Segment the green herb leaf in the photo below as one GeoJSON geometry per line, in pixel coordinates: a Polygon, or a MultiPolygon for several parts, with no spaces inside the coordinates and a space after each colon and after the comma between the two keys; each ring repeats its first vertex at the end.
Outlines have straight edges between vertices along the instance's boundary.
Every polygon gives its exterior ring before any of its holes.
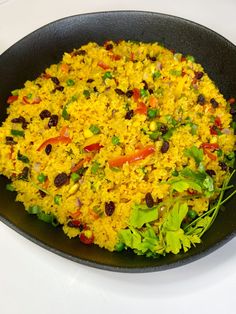
{"type": "Polygon", "coordinates": [[[111,73],[111,72],[108,71],[104,73],[106,74],[103,75],[103,80],[110,79],[114,78],[113,77],[111,73]]]}
{"type": "Polygon", "coordinates": [[[23,137],[24,135],[24,131],[20,130],[18,130],[12,129],[11,131],[11,135],[16,136],[18,136],[23,137]]]}
{"type": "Polygon", "coordinates": [[[135,205],[133,206],[129,222],[131,226],[135,227],[140,228],[146,223],[151,222],[157,219],[158,217],[158,211],[157,206],[153,206],[152,208],[149,208],[145,205],[144,205],[138,204],[140,205],[135,205]]]}
{"type": "Polygon", "coordinates": [[[186,148],[184,152],[185,156],[186,156],[194,159],[197,165],[199,166],[200,162],[202,162],[203,158],[203,150],[196,147],[197,146],[192,146],[191,148],[187,149],[186,148]]]}
{"type": "Polygon", "coordinates": [[[182,75],[182,71],[180,70],[172,69],[168,72],[172,75],[177,76],[181,76],[182,75]]]}
{"type": "Polygon", "coordinates": [[[96,161],[95,160],[92,164],[91,169],[92,174],[94,174],[94,175],[98,172],[100,165],[101,164],[96,161]]]}
{"type": "Polygon", "coordinates": [[[6,190],[11,191],[11,192],[15,191],[15,188],[12,183],[10,183],[6,185],[6,190]]]}
{"type": "Polygon", "coordinates": [[[24,163],[29,163],[29,161],[28,157],[23,155],[18,151],[17,155],[17,159],[23,162],[24,163]]]}
{"type": "Polygon", "coordinates": [[[70,118],[70,116],[67,110],[67,106],[68,107],[66,104],[63,108],[62,112],[62,116],[64,119],[65,120],[69,120],[70,118]]]}
{"type": "Polygon", "coordinates": [[[114,135],[112,138],[112,144],[114,145],[116,145],[120,144],[120,140],[119,137],[118,137],[114,135]]]}

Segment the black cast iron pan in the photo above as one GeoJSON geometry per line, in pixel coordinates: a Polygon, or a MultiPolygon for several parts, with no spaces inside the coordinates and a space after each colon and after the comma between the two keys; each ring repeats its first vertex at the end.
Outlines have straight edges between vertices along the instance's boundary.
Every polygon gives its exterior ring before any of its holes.
{"type": "MultiPolygon", "coordinates": [[[[117,40],[123,39],[150,42],[157,41],[163,43],[166,47],[182,53],[195,56],[196,60],[203,65],[206,71],[214,81],[226,98],[236,96],[236,47],[231,43],[216,33],[200,25],[177,17],[155,13],[135,11],[117,11],[112,12],[103,12],[73,16],[51,23],[30,34],[15,44],[0,56],[0,112],[1,122],[6,116],[6,100],[11,90],[22,87],[25,81],[34,79],[50,64],[58,62],[65,51],[69,51],[91,41],[95,41],[101,44],[108,39],[117,40]]],[[[231,199],[227,204],[224,212],[220,212],[213,226],[202,238],[202,243],[185,254],[169,255],[160,259],[152,259],[133,255],[131,252],[111,253],[95,246],[87,246],[80,243],[78,239],[69,240],[59,228],[54,228],[27,214],[22,205],[14,201],[14,193],[6,191],[5,186],[7,181],[4,177],[0,177],[0,220],[30,240],[51,251],[79,263],[107,270],[127,272],[143,272],[167,269],[188,263],[208,254],[225,243],[235,235],[236,227],[236,211],[234,205],[236,198],[231,199]]]]}

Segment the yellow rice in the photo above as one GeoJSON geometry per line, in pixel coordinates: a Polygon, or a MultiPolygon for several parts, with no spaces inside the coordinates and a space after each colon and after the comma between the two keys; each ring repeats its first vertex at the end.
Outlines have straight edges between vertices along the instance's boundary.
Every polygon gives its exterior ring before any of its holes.
{"type": "MultiPolygon", "coordinates": [[[[119,231],[128,227],[133,204],[145,204],[146,193],[151,193],[153,200],[164,200],[170,198],[170,184],[166,183],[172,176],[173,171],[181,171],[186,165],[196,171],[195,161],[184,154],[186,149],[195,146],[199,148],[204,143],[217,143],[225,156],[234,150],[235,137],[230,126],[232,118],[229,112],[227,102],[213,82],[204,71],[201,65],[196,63],[190,58],[176,54],[156,43],[114,42],[110,41],[103,46],[91,42],[70,53],[64,53],[62,60],[46,69],[44,73],[34,80],[25,82],[24,87],[14,92],[17,96],[7,109],[8,115],[0,130],[0,172],[11,179],[17,194],[16,200],[22,202],[26,209],[35,205],[39,206],[45,214],[53,214],[61,225],[65,233],[70,237],[80,236],[82,231],[88,237],[94,236],[93,242],[101,247],[113,251],[119,240],[119,231]],[[156,123],[167,125],[168,116],[179,124],[169,139],[169,148],[166,153],[160,152],[164,141],[161,137],[154,140],[149,136],[156,128],[156,123]],[[142,149],[150,146],[154,147],[155,152],[136,162],[127,162],[115,169],[109,165],[109,161],[121,156],[129,156],[142,149]],[[59,137],[63,126],[72,142],[52,144],[52,149],[49,155],[39,148],[47,139],[59,137]],[[71,177],[71,169],[82,160],[85,171],[78,181],[73,181],[71,177]],[[23,136],[11,136],[11,130],[22,130],[22,123],[12,123],[12,119],[22,116],[28,123],[23,136]],[[39,114],[46,109],[59,118],[56,126],[48,127],[49,118],[41,119],[39,114]],[[148,108],[157,109],[158,115],[153,119],[144,114],[137,113],[137,108],[142,103],[148,108]],[[64,172],[68,175],[69,181],[60,187],[55,186],[54,180],[57,175],[64,172]],[[220,118],[221,135],[211,133],[215,117],[220,118]],[[135,89],[140,90],[145,94],[138,100],[126,93],[135,89]],[[86,153],[83,148],[99,142],[100,150],[86,153]],[[113,201],[115,208],[111,216],[106,215],[105,204],[113,201]],[[27,180],[18,179],[25,166],[30,168],[27,180]],[[77,220],[86,230],[70,225],[71,220],[77,220]],[[197,103],[199,94],[205,95],[205,105],[197,103]],[[6,136],[14,137],[15,145],[6,144],[6,136]],[[25,163],[17,157],[19,153],[28,157],[29,162],[25,163]],[[98,135],[91,132],[91,124],[99,127],[98,135]],[[38,177],[42,172],[46,177],[46,182],[39,182],[38,177]],[[213,98],[219,104],[215,109],[209,101],[213,98]],[[127,112],[133,110],[132,119],[125,119],[127,112]],[[62,111],[66,108],[69,119],[63,118],[62,111]],[[117,145],[111,141],[115,135],[120,140],[117,145]],[[204,73],[201,79],[195,79],[198,72],[204,73]],[[53,83],[52,77],[58,78],[60,84],[53,83]],[[47,193],[42,197],[39,192],[40,188],[47,193]],[[59,204],[55,204],[55,198],[60,195],[59,204]],[[63,91],[55,88],[63,86],[63,91]],[[120,89],[123,93],[114,90],[120,89]],[[67,82],[72,79],[72,84],[67,82]],[[196,125],[196,130],[191,129],[196,125]]],[[[204,167],[215,172],[215,185],[220,188],[227,173],[220,165],[217,151],[211,151],[217,158],[212,160],[206,152],[203,158],[204,167]]],[[[198,215],[207,210],[210,200],[204,196],[197,199],[189,199],[188,205],[193,207],[198,215]]],[[[166,218],[164,213],[160,219],[166,218]]]]}

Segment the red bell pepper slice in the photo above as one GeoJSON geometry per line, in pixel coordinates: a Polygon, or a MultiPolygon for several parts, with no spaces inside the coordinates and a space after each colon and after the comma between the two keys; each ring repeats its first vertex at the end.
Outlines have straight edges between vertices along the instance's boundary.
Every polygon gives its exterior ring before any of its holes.
{"type": "Polygon", "coordinates": [[[139,102],[138,101],[140,97],[140,90],[138,88],[134,88],[133,91],[133,95],[132,96],[135,102],[139,102]]]}
{"type": "Polygon", "coordinates": [[[110,66],[106,64],[102,61],[99,61],[97,65],[101,67],[101,68],[105,70],[110,69],[110,66]]]}
{"type": "Polygon", "coordinates": [[[16,95],[12,95],[8,97],[7,102],[9,104],[10,104],[17,100],[18,98],[18,96],[16,95]]]}
{"type": "Polygon", "coordinates": [[[213,152],[220,149],[219,145],[216,143],[204,143],[199,147],[203,148],[203,150],[204,154],[205,154],[212,160],[216,160],[217,158],[217,156],[216,155],[211,152],[213,152]]]}
{"type": "Polygon", "coordinates": [[[110,56],[111,60],[116,61],[120,60],[121,58],[121,56],[120,55],[112,54],[110,56]]]}
{"type": "Polygon", "coordinates": [[[72,142],[71,138],[64,136],[56,136],[58,137],[50,138],[45,141],[38,147],[37,151],[40,151],[44,149],[49,144],[56,144],[61,143],[68,144],[72,142]]]}
{"type": "Polygon", "coordinates": [[[133,52],[131,52],[130,55],[130,60],[133,61],[134,61],[135,56],[133,52]]]}
{"type": "Polygon", "coordinates": [[[94,241],[94,236],[92,233],[90,237],[87,237],[84,231],[82,231],[80,235],[80,241],[85,244],[88,245],[92,244],[94,241]]]}
{"type": "Polygon", "coordinates": [[[135,109],[135,113],[138,114],[142,114],[147,115],[147,107],[143,102],[139,102],[141,103],[138,103],[138,107],[135,109]]]}
{"type": "Polygon", "coordinates": [[[206,149],[202,151],[204,151],[204,152],[210,159],[215,160],[217,159],[217,156],[212,153],[206,149]]]}
{"type": "Polygon", "coordinates": [[[100,145],[100,143],[95,143],[84,147],[85,152],[89,152],[98,151],[104,146],[100,145]]]}
{"type": "Polygon", "coordinates": [[[23,98],[22,98],[24,103],[26,104],[30,104],[29,100],[28,100],[27,96],[23,96],[23,98]]]}
{"type": "Polygon", "coordinates": [[[218,150],[219,150],[220,147],[219,147],[218,143],[204,143],[199,146],[203,148],[203,149],[218,150]]]}
{"type": "Polygon", "coordinates": [[[78,171],[79,169],[83,167],[83,165],[86,161],[90,161],[92,159],[89,157],[85,157],[87,158],[82,159],[75,165],[71,168],[71,173],[78,171]]]}
{"type": "Polygon", "coordinates": [[[139,150],[133,154],[126,156],[121,156],[108,161],[110,167],[120,167],[127,162],[130,163],[131,163],[144,159],[155,152],[155,148],[153,145],[149,145],[149,146],[139,150]]]}
{"type": "Polygon", "coordinates": [[[222,127],[222,123],[220,117],[216,117],[215,120],[215,125],[220,128],[222,127]]]}

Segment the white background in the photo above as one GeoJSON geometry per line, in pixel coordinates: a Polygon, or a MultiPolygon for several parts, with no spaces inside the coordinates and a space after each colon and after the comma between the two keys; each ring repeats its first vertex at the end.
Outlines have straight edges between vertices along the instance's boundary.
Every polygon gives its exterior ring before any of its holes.
{"type": "MultiPolygon", "coordinates": [[[[236,313],[236,242],[235,238],[212,254],[188,265],[167,271],[143,274],[126,274],[103,271],[79,265],[51,253],[25,239],[0,222],[0,314],[45,314],[78,313],[85,314],[90,313],[107,314],[146,313],[150,311],[154,313],[189,313],[193,314],[198,313],[231,314],[236,313]]],[[[236,44],[236,0],[219,0],[161,0],[145,0],[141,1],[125,0],[114,1],[104,0],[38,0],[10,0],[0,5],[0,53],[21,38],[44,24],[63,17],[80,13],[109,10],[124,9],[134,9],[161,12],[179,16],[198,22],[214,30],[236,44]]]]}

